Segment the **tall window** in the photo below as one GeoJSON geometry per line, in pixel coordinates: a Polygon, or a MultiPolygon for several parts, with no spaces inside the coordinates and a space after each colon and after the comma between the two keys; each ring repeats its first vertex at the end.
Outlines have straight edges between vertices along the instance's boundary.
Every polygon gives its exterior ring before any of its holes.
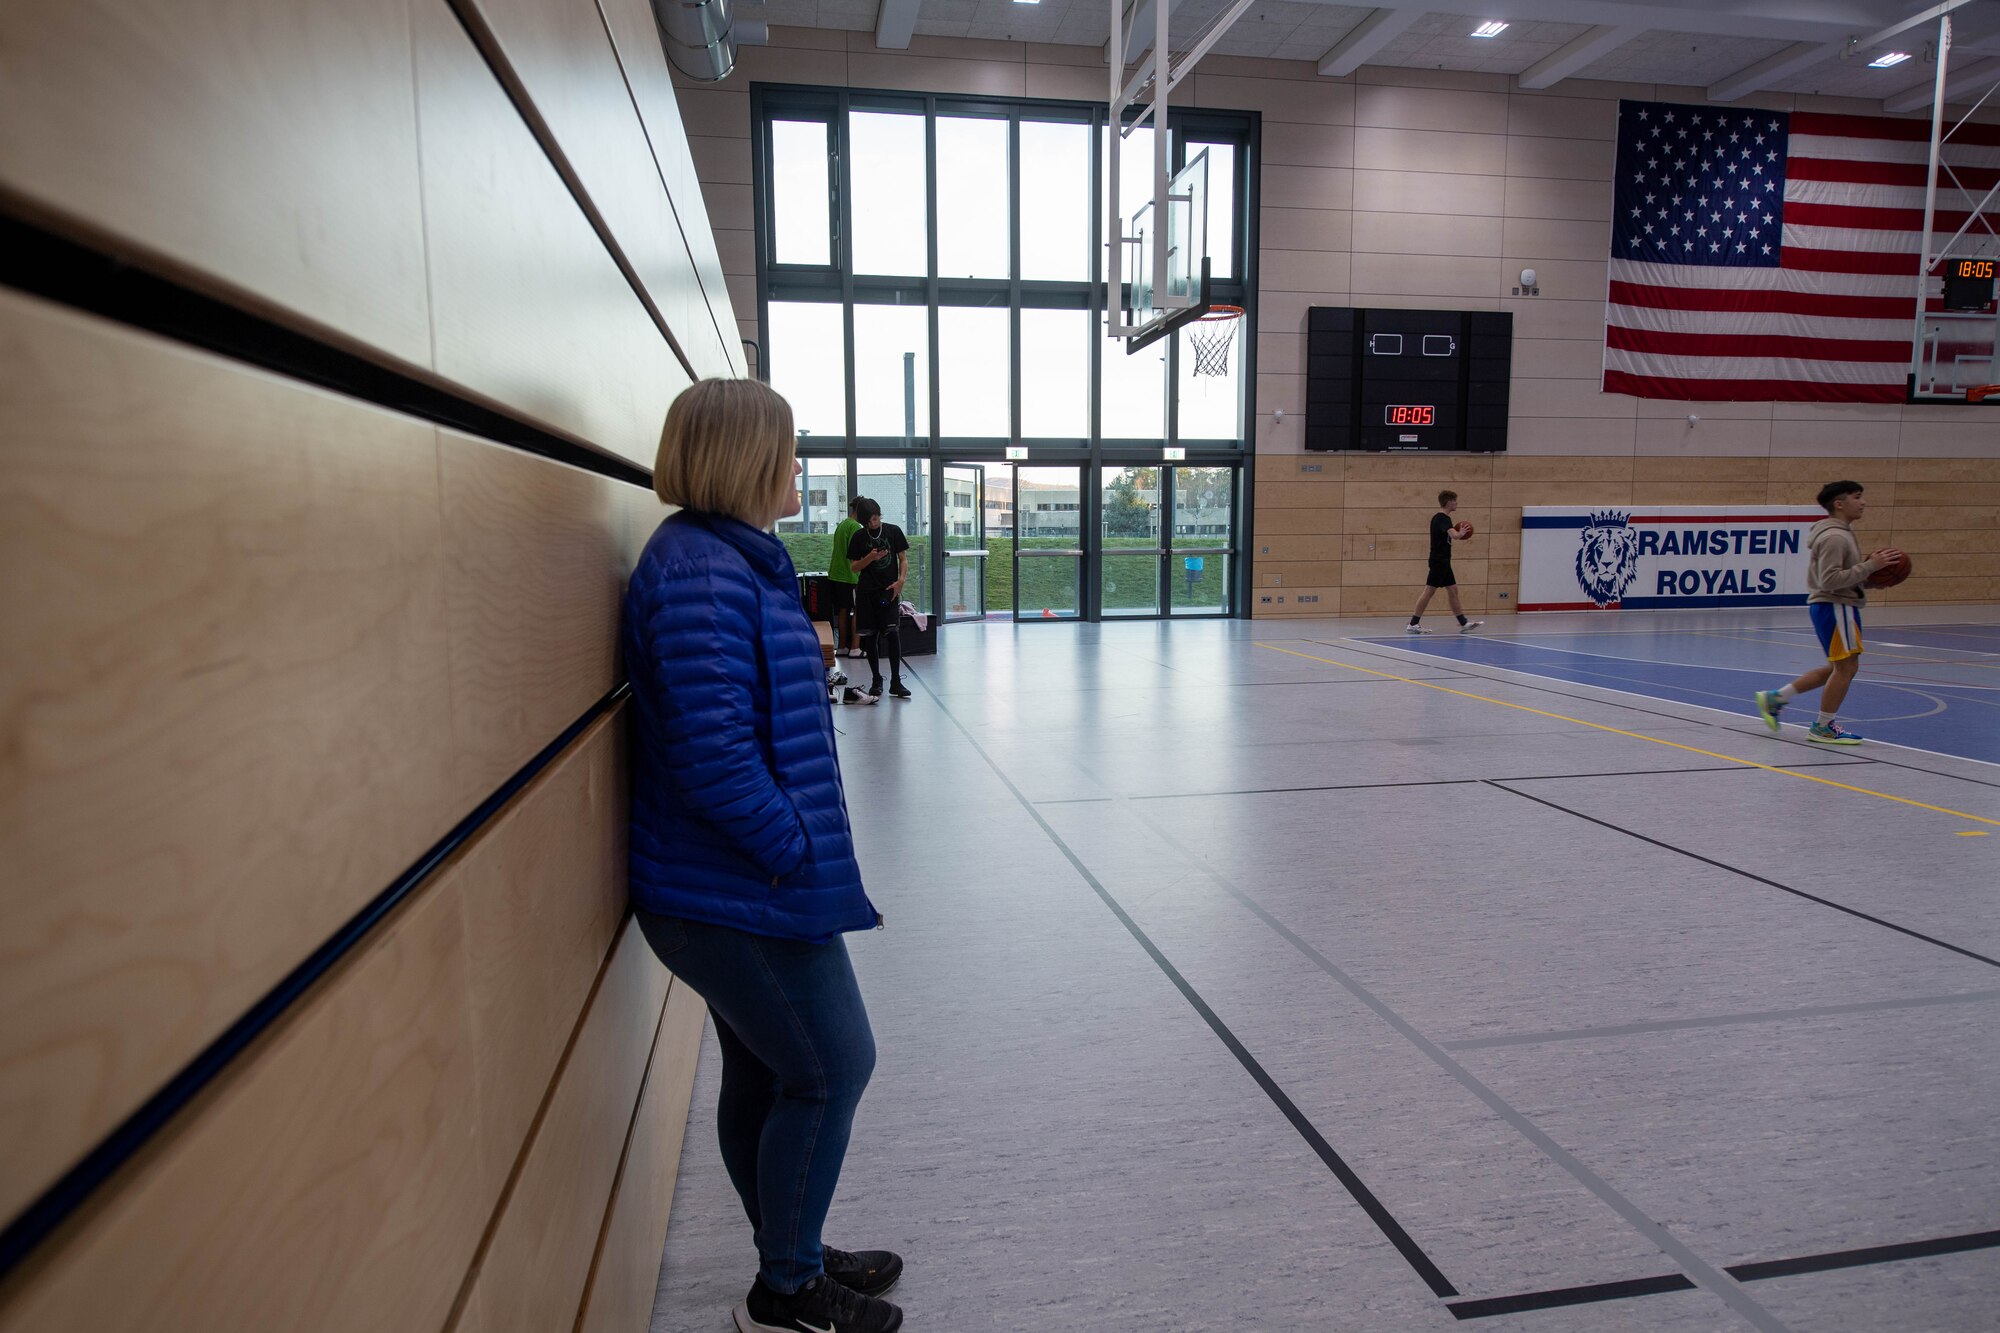
{"type": "Polygon", "coordinates": [[[1115,134],[1099,105],[788,88],[756,88],[759,293],[768,377],[793,403],[807,451],[991,453],[1004,444],[1090,452],[1185,445],[1200,450],[1242,451],[1254,313],[1247,258],[1252,117],[1192,108],[1172,113],[1166,130],[1173,169],[1207,155],[1206,234],[1213,300],[1249,311],[1233,331],[1227,376],[1198,375],[1186,332],[1132,353],[1105,338],[1105,219],[1100,215],[1109,152],[1119,153],[1124,217],[1152,197],[1155,126],[1115,134]]]}

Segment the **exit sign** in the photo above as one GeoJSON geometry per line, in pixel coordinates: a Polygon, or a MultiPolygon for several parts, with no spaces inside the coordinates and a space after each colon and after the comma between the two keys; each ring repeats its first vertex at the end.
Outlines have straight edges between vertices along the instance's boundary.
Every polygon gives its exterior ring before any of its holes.
{"type": "Polygon", "coordinates": [[[1026,460],[1029,456],[1029,450],[1025,447],[1011,446],[1006,449],[1006,457],[1010,460],[1026,460]]]}
{"type": "Polygon", "coordinates": [[[1166,461],[1180,461],[1186,459],[1186,451],[1184,447],[1170,447],[1163,450],[1166,461]]]}

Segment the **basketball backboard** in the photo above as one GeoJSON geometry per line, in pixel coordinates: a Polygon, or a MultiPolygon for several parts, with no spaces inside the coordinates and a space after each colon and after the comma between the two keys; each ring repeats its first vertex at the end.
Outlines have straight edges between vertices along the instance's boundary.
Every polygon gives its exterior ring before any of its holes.
{"type": "Polygon", "coordinates": [[[1129,354],[1153,343],[1207,310],[1209,293],[1206,257],[1208,155],[1204,148],[1170,178],[1163,203],[1149,199],[1137,206],[1126,228],[1127,249],[1131,257],[1130,280],[1125,296],[1126,349],[1129,354]]]}

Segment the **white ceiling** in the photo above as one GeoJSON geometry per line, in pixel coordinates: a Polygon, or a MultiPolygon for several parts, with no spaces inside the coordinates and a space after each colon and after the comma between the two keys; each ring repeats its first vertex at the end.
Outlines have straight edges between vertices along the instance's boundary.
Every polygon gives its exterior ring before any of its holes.
{"type": "MultiPolygon", "coordinates": [[[[1885,100],[1930,86],[1935,68],[1926,57],[1937,30],[1934,20],[1840,58],[1839,47],[1932,7],[1932,0],[1698,0],[1663,3],[1617,0],[1390,0],[1379,6],[1323,4],[1305,0],[1258,0],[1211,49],[1218,54],[1316,62],[1379,10],[1414,12],[1414,22],[1367,57],[1366,64],[1517,75],[1603,24],[1631,34],[1593,62],[1569,72],[1572,78],[1710,87],[1804,42],[1824,46],[1815,58],[1758,84],[1760,90],[1885,100]],[[1906,50],[1916,57],[1891,70],[1869,70],[1867,61],[1887,50],[1906,50]],[[1510,27],[1495,39],[1473,39],[1471,29],[1487,20],[1506,20],[1510,27]]],[[[743,0],[736,14],[776,25],[875,31],[885,6],[915,9],[915,34],[1103,47],[1109,38],[1109,0],[836,0],[743,0]]],[[[1959,71],[2000,56],[2000,0],[1973,0],[1953,13],[1956,33],[1951,68],[1959,71]]],[[[1231,0],[1180,0],[1172,6],[1172,46],[1183,50],[1229,7],[1231,0]]]]}

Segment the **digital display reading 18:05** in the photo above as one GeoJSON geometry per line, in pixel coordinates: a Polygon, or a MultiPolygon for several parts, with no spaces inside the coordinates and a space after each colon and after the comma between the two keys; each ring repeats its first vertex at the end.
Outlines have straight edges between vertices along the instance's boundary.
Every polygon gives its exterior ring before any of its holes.
{"type": "Polygon", "coordinates": [[[1390,404],[1385,407],[1385,426],[1432,426],[1436,424],[1435,405],[1390,404]]]}

